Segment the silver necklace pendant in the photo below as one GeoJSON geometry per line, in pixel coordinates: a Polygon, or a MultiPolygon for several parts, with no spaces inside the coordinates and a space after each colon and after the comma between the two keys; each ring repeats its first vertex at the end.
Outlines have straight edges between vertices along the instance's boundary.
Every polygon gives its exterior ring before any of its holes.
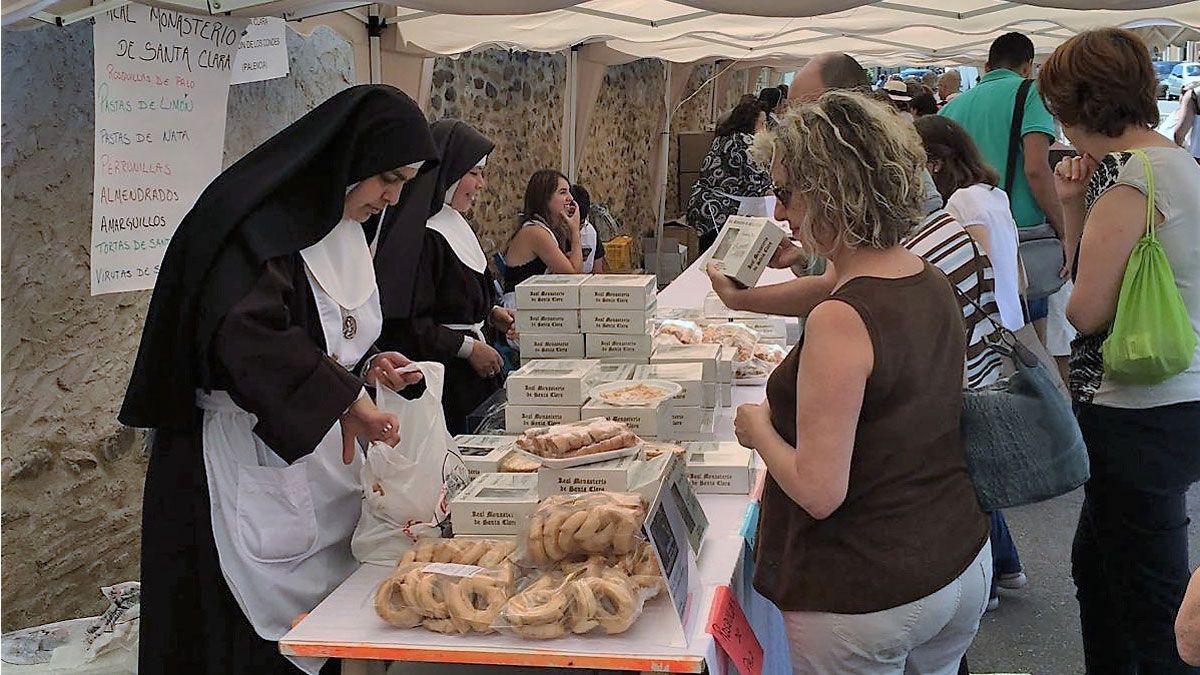
{"type": "Polygon", "coordinates": [[[353,340],[357,332],[357,321],[355,317],[347,312],[343,308],[343,314],[342,331],[343,337],[347,340],[353,340]]]}

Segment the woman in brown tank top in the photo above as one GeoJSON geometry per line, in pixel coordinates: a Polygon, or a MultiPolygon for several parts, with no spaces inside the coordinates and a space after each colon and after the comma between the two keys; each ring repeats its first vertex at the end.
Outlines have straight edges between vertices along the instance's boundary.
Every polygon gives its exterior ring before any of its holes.
{"type": "Polygon", "coordinates": [[[778,203],[776,218],[788,221],[794,236],[806,247],[828,257],[837,276],[834,292],[809,314],[804,337],[772,375],[764,404],[740,406],[734,425],[741,443],[758,451],[768,470],[756,555],[755,587],[785,612],[795,673],[953,673],[973,638],[987,601],[991,572],[987,519],[979,508],[966,469],[959,428],[965,347],[961,312],[946,276],[900,245],[903,236],[921,221],[925,155],[915,130],[884,105],[855,93],[829,92],[816,101],[794,107],[776,130],[757,141],[762,155],[771,157],[778,203]]]}

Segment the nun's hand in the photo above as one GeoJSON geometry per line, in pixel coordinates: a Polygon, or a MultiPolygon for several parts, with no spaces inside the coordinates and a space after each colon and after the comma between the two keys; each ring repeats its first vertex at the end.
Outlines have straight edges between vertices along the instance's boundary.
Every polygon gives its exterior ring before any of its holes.
{"type": "Polygon", "coordinates": [[[373,386],[384,386],[394,391],[398,391],[412,384],[419,382],[423,377],[421,371],[415,370],[411,360],[399,353],[394,351],[380,353],[373,358],[366,375],[366,384],[373,386]]]}
{"type": "Polygon", "coordinates": [[[368,396],[361,395],[340,418],[343,441],[343,462],[348,465],[353,461],[357,446],[357,437],[370,442],[382,442],[394,447],[400,440],[398,420],[395,415],[379,410],[368,396]]]}
{"type": "Polygon", "coordinates": [[[490,317],[492,326],[500,333],[506,333],[512,328],[515,323],[515,315],[513,310],[503,307],[497,306],[492,308],[490,317]]]}
{"type": "Polygon", "coordinates": [[[503,363],[502,359],[497,351],[489,345],[481,340],[474,340],[472,350],[468,359],[469,363],[480,377],[485,379],[499,375],[503,363]]]}

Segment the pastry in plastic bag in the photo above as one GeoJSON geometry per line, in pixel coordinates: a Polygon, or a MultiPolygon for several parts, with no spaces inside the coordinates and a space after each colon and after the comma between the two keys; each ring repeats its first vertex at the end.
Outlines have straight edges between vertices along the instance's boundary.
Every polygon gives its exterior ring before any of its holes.
{"type": "Polygon", "coordinates": [[[703,335],[702,331],[695,322],[683,320],[669,319],[661,321],[655,331],[654,336],[655,344],[696,344],[701,342],[703,335]]]}
{"type": "Polygon", "coordinates": [[[600,493],[554,495],[544,500],[530,520],[529,529],[524,538],[524,561],[536,566],[544,566],[570,557],[591,554],[622,555],[636,550],[641,526],[645,519],[647,506],[644,500],[637,494],[600,492],[600,493]]]}
{"type": "Polygon", "coordinates": [[[743,324],[732,322],[711,325],[704,328],[702,340],[704,343],[724,345],[735,349],[734,361],[747,361],[753,358],[755,348],[759,339],[757,332],[743,324]]]}
{"type": "Polygon", "coordinates": [[[528,429],[516,441],[517,446],[525,451],[538,456],[550,458],[566,458],[590,455],[633,447],[641,440],[623,424],[598,417],[580,422],[528,429]]]}
{"type": "Polygon", "coordinates": [[[430,538],[420,540],[400,559],[399,563],[422,562],[450,563],[464,565],[476,565],[482,567],[495,567],[509,558],[516,548],[514,542],[501,540],[465,539],[442,539],[430,538]]]}

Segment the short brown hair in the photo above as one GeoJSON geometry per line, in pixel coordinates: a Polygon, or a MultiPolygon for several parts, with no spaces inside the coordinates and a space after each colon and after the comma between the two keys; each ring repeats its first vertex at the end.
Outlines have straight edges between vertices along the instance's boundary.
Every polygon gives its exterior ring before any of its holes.
{"type": "Polygon", "coordinates": [[[867,72],[858,61],[848,54],[835,52],[819,55],[819,73],[823,84],[828,89],[856,90],[860,89],[869,90],[871,85],[870,78],[867,72]]]}
{"type": "Polygon", "coordinates": [[[1131,31],[1115,28],[1106,28],[1084,32],[1075,36],[1057,48],[1042,68],[1038,77],[1038,89],[1048,110],[1064,124],[1083,128],[1110,137],[1117,137],[1131,127],[1154,128],[1159,122],[1157,103],[1157,80],[1147,47],[1140,37],[1131,31]]]}

